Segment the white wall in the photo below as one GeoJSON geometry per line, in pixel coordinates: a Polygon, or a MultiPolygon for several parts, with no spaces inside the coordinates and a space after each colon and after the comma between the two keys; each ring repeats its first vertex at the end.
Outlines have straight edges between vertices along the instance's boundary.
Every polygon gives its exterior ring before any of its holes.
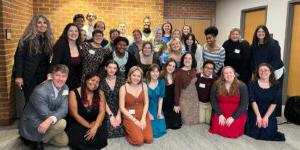
{"type": "Polygon", "coordinates": [[[221,44],[228,38],[229,31],[234,27],[240,28],[241,14],[242,10],[252,8],[263,6],[267,6],[267,16],[266,25],[271,33],[273,33],[273,38],[279,41],[281,48],[281,53],[283,54],[285,35],[286,24],[287,10],[289,0],[217,0],[216,17],[216,26],[218,27],[219,31],[218,39],[218,43],[221,44]]]}

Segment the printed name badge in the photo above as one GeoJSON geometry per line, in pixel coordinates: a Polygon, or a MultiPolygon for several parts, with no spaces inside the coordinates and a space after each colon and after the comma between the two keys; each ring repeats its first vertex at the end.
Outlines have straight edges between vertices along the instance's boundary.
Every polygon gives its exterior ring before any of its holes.
{"type": "Polygon", "coordinates": [[[63,90],[62,96],[63,95],[64,96],[69,94],[69,91],[67,90],[63,90]]]}
{"type": "Polygon", "coordinates": [[[234,52],[238,54],[240,53],[240,50],[239,49],[235,49],[235,51],[234,52]]]}
{"type": "Polygon", "coordinates": [[[90,54],[94,55],[95,53],[95,51],[91,49],[89,51],[90,54]]]}
{"type": "Polygon", "coordinates": [[[130,115],[134,115],[135,114],[135,110],[133,109],[129,109],[129,113],[130,115]]]}
{"type": "Polygon", "coordinates": [[[199,85],[200,88],[205,88],[205,84],[201,83],[199,85]]]}

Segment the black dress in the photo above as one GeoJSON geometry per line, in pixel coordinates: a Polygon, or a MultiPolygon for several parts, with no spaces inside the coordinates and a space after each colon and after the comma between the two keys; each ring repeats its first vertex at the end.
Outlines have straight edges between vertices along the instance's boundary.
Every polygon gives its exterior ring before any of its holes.
{"type": "MultiPolygon", "coordinates": [[[[114,89],[112,91],[105,79],[103,80],[101,80],[100,87],[101,89],[104,93],[106,100],[107,104],[112,112],[114,116],[116,116],[118,112],[119,106],[119,90],[120,88],[125,82],[124,78],[117,77],[114,89]]],[[[120,137],[124,136],[124,127],[122,122],[118,128],[114,128],[110,123],[109,117],[107,113],[106,112],[105,118],[105,122],[107,129],[108,134],[108,138],[120,137]]]]}
{"type": "MultiPolygon", "coordinates": [[[[137,61],[137,66],[139,66],[143,71],[144,77],[146,77],[146,74],[149,69],[149,66],[150,68],[151,64],[144,64],[141,62],[140,53],[136,53],[135,57],[137,61]]],[[[160,65],[159,62],[159,61],[155,55],[153,54],[152,64],[154,64],[154,63],[158,65],[160,65]]]]}
{"type": "Polygon", "coordinates": [[[174,90],[175,92],[175,85],[173,84],[169,84],[171,85],[166,85],[165,92],[165,98],[163,100],[163,105],[162,109],[165,117],[166,124],[166,128],[169,129],[177,129],[181,128],[182,124],[181,115],[180,113],[176,113],[173,109],[175,104],[175,95],[174,90]]]}
{"type": "MultiPolygon", "coordinates": [[[[285,137],[283,133],[278,132],[277,121],[276,117],[276,113],[275,109],[269,117],[268,126],[267,128],[259,128],[256,124],[256,116],[250,104],[250,108],[249,108],[248,112],[248,116],[245,129],[245,134],[256,139],[262,140],[279,141],[285,141],[285,137]]],[[[249,84],[249,94],[250,102],[251,103],[256,101],[258,108],[262,118],[265,115],[268,110],[269,106],[272,104],[276,104],[278,100],[281,100],[280,93],[280,86],[279,84],[271,86],[270,88],[266,89],[261,88],[258,83],[257,81],[251,81],[249,84]]]]}
{"type": "MultiPolygon", "coordinates": [[[[106,126],[103,124],[99,127],[95,136],[94,139],[93,139],[89,141],[85,140],[84,136],[89,129],[83,126],[76,121],[73,118],[69,125],[69,128],[67,132],[69,139],[69,146],[74,149],[86,150],[95,149],[100,149],[106,146],[107,146],[107,133],[106,126]]],[[[97,117],[99,112],[99,108],[95,109],[94,108],[89,111],[83,106],[81,98],[77,89],[74,89],[76,96],[78,110],[78,114],[82,117],[89,122],[95,121],[97,117]]]]}

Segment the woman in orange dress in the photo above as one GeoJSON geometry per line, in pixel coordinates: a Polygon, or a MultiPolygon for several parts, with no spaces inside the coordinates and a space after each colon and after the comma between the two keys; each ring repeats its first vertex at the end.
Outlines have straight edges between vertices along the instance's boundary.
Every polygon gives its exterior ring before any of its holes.
{"type": "Polygon", "coordinates": [[[140,67],[134,66],[129,70],[128,75],[127,83],[120,88],[119,97],[119,107],[122,113],[123,118],[123,122],[125,130],[125,136],[128,142],[133,145],[142,145],[145,143],[151,143],[153,139],[151,123],[149,116],[147,115],[149,103],[148,97],[147,86],[143,81],[143,72],[140,67]]]}

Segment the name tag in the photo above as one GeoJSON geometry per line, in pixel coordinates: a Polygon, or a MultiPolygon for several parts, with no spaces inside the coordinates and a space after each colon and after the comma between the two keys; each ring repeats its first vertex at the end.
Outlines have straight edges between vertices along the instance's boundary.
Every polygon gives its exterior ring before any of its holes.
{"type": "Polygon", "coordinates": [[[67,90],[63,90],[63,91],[62,95],[65,96],[65,95],[69,95],[69,91],[67,90]]]}
{"type": "Polygon", "coordinates": [[[206,85],[202,83],[200,83],[199,86],[201,88],[205,88],[206,85]]]}
{"type": "Polygon", "coordinates": [[[95,53],[95,51],[91,49],[90,48],[89,53],[92,55],[96,54],[95,53]]]}
{"type": "Polygon", "coordinates": [[[240,53],[240,50],[239,49],[235,49],[235,51],[234,52],[238,54],[240,53]]]}
{"type": "Polygon", "coordinates": [[[135,109],[129,109],[129,113],[130,115],[134,115],[135,113],[135,109]]]}

